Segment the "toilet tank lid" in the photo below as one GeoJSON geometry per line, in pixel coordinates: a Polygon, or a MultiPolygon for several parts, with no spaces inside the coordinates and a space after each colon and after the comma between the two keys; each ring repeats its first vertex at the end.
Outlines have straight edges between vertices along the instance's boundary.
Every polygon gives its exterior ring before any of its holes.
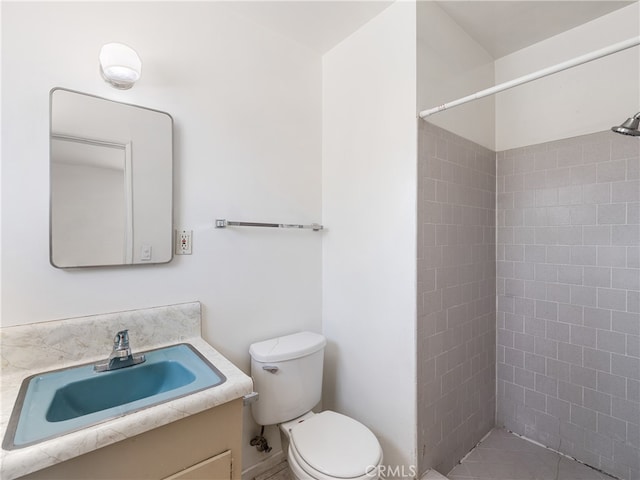
{"type": "Polygon", "coordinates": [[[322,335],[311,332],[301,332],[268,340],[251,344],[249,351],[252,358],[259,362],[275,362],[291,360],[312,354],[324,348],[326,344],[326,339],[322,335]]]}

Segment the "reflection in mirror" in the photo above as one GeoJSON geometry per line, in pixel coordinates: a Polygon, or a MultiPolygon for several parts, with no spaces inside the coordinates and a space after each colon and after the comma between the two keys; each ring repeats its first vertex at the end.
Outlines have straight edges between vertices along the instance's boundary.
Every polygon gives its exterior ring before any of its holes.
{"type": "Polygon", "coordinates": [[[93,264],[112,265],[132,263],[132,200],[130,144],[120,145],[86,139],[51,135],[51,182],[57,187],[52,192],[51,202],[56,206],[56,215],[52,217],[52,231],[55,235],[56,261],[65,264],[89,265],[93,264]],[[83,228],[73,228],[77,225],[83,228]]]}
{"type": "Polygon", "coordinates": [[[54,89],[51,93],[51,134],[50,153],[51,209],[51,263],[58,268],[89,266],[121,265],[139,263],[160,263],[170,261],[172,257],[172,119],[165,113],[111,101],[62,89],[54,89]]]}

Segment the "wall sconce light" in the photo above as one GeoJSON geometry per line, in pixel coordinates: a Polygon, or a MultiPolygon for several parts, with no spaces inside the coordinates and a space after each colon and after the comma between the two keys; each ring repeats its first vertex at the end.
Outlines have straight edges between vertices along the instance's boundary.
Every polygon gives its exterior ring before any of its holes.
{"type": "Polygon", "coordinates": [[[131,48],[126,45],[119,43],[110,43],[104,45],[101,49],[99,57],[102,77],[115,88],[124,90],[131,88],[140,77],[141,73],[142,62],[136,52],[131,48]]]}

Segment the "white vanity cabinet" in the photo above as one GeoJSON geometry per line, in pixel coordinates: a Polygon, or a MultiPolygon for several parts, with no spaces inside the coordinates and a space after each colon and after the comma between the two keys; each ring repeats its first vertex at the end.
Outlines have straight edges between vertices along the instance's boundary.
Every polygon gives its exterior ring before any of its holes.
{"type": "Polygon", "coordinates": [[[110,480],[143,479],[168,480],[240,480],[241,471],[242,399],[240,398],[148,431],[144,433],[87,453],[25,476],[20,479],[110,480]]]}

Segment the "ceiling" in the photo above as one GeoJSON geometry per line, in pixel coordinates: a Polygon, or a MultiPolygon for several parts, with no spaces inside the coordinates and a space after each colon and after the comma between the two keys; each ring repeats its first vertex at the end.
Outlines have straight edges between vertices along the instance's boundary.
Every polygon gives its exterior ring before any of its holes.
{"type": "Polygon", "coordinates": [[[598,1],[584,0],[559,1],[466,1],[438,1],[439,6],[495,59],[499,58],[578,26],[633,3],[633,1],[602,0],[598,1]]]}
{"type": "MultiPolygon", "coordinates": [[[[494,58],[498,58],[575,27],[639,0],[571,0],[555,1],[549,0],[523,1],[439,0],[438,4],[472,37],[494,58]]],[[[297,41],[322,54],[328,51],[388,7],[393,2],[377,0],[363,1],[340,0],[328,1],[299,0],[295,1],[240,1],[226,2],[231,9],[257,23],[297,41]]]]}
{"type": "Polygon", "coordinates": [[[315,1],[300,0],[296,1],[237,1],[227,2],[231,9],[251,20],[283,35],[304,44],[319,53],[324,54],[361,27],[394,2],[390,1],[352,1],[348,0],[322,1],[315,1]]]}

